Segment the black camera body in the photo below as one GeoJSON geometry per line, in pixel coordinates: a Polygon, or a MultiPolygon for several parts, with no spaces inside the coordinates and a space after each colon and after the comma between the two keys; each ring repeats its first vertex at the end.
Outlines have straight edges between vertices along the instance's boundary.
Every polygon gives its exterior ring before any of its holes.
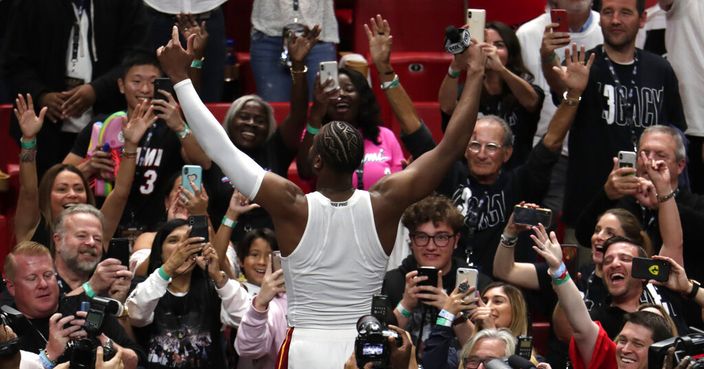
{"type": "MultiPolygon", "coordinates": [[[[104,321],[106,314],[115,315],[119,313],[121,309],[121,304],[115,300],[98,297],[94,297],[88,302],[82,302],[82,310],[88,311],[83,328],[88,334],[87,338],[70,341],[67,348],[67,352],[70,352],[70,369],[95,369],[96,350],[100,342],[97,338],[102,332],[104,321]]],[[[110,341],[103,347],[104,355],[103,360],[108,362],[116,353],[110,341]]]]}
{"type": "Polygon", "coordinates": [[[691,356],[693,368],[698,369],[704,369],[704,332],[697,332],[684,336],[674,337],[661,341],[655,343],[650,346],[648,356],[649,369],[661,369],[669,348],[674,346],[675,350],[673,367],[677,366],[686,356],[691,356]]]}
{"type": "Polygon", "coordinates": [[[11,328],[17,336],[13,339],[0,343],[0,357],[8,357],[16,354],[19,350],[19,338],[27,329],[29,323],[22,313],[15,309],[7,305],[3,305],[0,309],[0,323],[11,328]]]}
{"type": "Polygon", "coordinates": [[[373,315],[367,315],[360,317],[356,325],[357,327],[358,335],[355,341],[355,356],[358,368],[362,368],[367,363],[372,362],[375,368],[389,368],[390,350],[388,343],[387,337],[395,337],[398,346],[402,345],[400,339],[395,331],[389,330],[373,315]]]}

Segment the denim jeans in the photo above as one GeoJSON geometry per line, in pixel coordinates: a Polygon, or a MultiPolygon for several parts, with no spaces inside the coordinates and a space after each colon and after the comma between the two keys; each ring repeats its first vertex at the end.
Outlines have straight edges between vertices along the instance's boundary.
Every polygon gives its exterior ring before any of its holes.
{"type": "MultiPolygon", "coordinates": [[[[256,85],[257,94],[265,100],[271,102],[290,102],[291,78],[289,69],[281,64],[280,57],[282,50],[282,37],[274,37],[268,36],[261,32],[254,30],[251,36],[251,64],[256,85]]],[[[307,79],[308,83],[309,99],[313,96],[315,74],[321,61],[336,61],[336,47],[334,43],[319,42],[310,51],[306,59],[306,64],[308,68],[307,79]]]]}
{"type": "MultiPolygon", "coordinates": [[[[209,34],[208,41],[204,55],[205,59],[201,73],[201,87],[199,93],[201,99],[205,102],[217,102],[221,101],[223,90],[225,57],[226,53],[224,16],[221,8],[219,7],[210,12],[210,17],[206,20],[206,28],[209,34]]],[[[160,46],[165,45],[171,37],[171,30],[175,22],[175,15],[161,13],[151,8],[147,7],[147,12],[149,20],[149,25],[147,35],[147,40],[150,50],[155,50],[160,46]]],[[[185,40],[181,36],[181,41],[185,46],[185,40]]]]}

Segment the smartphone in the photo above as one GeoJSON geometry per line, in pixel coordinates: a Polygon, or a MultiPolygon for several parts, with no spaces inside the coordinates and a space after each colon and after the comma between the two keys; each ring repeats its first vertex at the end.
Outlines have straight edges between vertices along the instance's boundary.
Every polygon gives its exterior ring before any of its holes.
{"type": "Polygon", "coordinates": [[[272,272],[274,272],[280,269],[281,269],[281,252],[279,251],[273,251],[272,254],[272,272]]]}
{"type": "Polygon", "coordinates": [[[629,167],[631,168],[635,168],[636,164],[636,153],[631,151],[619,151],[618,154],[618,162],[619,168],[629,167]]]}
{"type": "Polygon", "coordinates": [[[371,315],[378,319],[381,324],[386,325],[388,310],[388,299],[387,295],[383,294],[375,294],[372,298],[371,315]]]}
{"type": "Polygon", "coordinates": [[[188,216],[188,223],[191,227],[191,231],[188,237],[202,237],[206,240],[204,242],[209,242],[208,224],[208,220],[207,216],[203,215],[196,216],[188,216]]]}
{"type": "Polygon", "coordinates": [[[193,181],[195,185],[197,190],[200,190],[202,182],[202,168],[197,165],[185,165],[182,167],[181,180],[181,186],[192,193],[195,193],[195,189],[191,186],[190,181],[193,181]]]}
{"type": "Polygon", "coordinates": [[[653,280],[661,282],[665,282],[668,280],[670,271],[670,265],[668,261],[648,258],[634,257],[632,263],[632,277],[635,278],[647,280],[653,280]]]}
{"type": "Polygon", "coordinates": [[[333,85],[325,89],[326,92],[339,87],[338,70],[338,65],[336,61],[326,61],[319,64],[320,83],[323,84],[329,79],[333,79],[333,85]]]}
{"type": "Polygon", "coordinates": [[[438,282],[438,271],[436,267],[430,266],[422,266],[417,269],[418,273],[418,276],[425,276],[429,278],[417,284],[420,285],[437,286],[438,282]]]}
{"type": "Polygon", "coordinates": [[[526,336],[522,335],[517,337],[518,343],[516,346],[515,354],[527,360],[531,359],[533,345],[533,341],[532,336],[526,336]]]}
{"type": "Polygon", "coordinates": [[[552,214],[551,210],[546,208],[531,208],[515,205],[513,214],[515,223],[524,225],[537,226],[539,222],[546,228],[550,227],[551,222],[552,214]]]}
{"type": "Polygon", "coordinates": [[[560,24],[555,28],[554,27],[553,32],[563,32],[567,33],[569,30],[567,12],[565,9],[551,9],[550,13],[551,17],[551,22],[560,24]]]}
{"type": "Polygon", "coordinates": [[[455,288],[457,288],[465,281],[467,285],[467,288],[472,287],[477,287],[477,281],[478,271],[477,269],[461,267],[457,269],[456,275],[456,279],[455,288]]]}
{"type": "Polygon", "coordinates": [[[153,99],[159,99],[168,101],[168,98],[166,96],[159,92],[159,90],[164,90],[172,94],[172,96],[176,96],[173,89],[173,85],[170,78],[156,78],[154,81],[154,90],[153,99]]]}
{"type": "Polygon", "coordinates": [[[103,254],[103,259],[113,258],[119,260],[123,266],[129,266],[130,246],[130,240],[127,238],[114,238],[109,241],[108,251],[103,254]]]}
{"type": "Polygon", "coordinates": [[[477,42],[484,42],[484,32],[486,20],[486,9],[467,9],[466,23],[468,27],[470,34],[470,38],[473,38],[477,40],[477,42]]]}

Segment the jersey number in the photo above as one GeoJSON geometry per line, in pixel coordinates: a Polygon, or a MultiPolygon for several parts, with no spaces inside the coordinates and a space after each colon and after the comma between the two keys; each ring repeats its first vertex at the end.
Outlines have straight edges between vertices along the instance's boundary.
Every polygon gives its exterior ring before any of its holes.
{"type": "Polygon", "coordinates": [[[154,184],[157,178],[157,174],[155,170],[147,170],[144,174],[144,183],[140,188],[140,192],[143,194],[147,195],[153,192],[154,188],[154,184]]]}

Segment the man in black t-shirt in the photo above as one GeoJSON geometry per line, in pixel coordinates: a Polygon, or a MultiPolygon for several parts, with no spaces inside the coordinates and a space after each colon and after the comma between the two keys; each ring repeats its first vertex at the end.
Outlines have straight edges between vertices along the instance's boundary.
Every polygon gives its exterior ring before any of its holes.
{"type": "MultiPolygon", "coordinates": [[[[563,221],[569,226],[574,226],[580,212],[603,184],[611,169],[611,159],[620,151],[635,151],[637,140],[645,128],[659,124],[673,125],[684,132],[686,125],[678,88],[678,81],[669,63],[661,57],[635,47],[636,33],[645,24],[644,0],[621,1],[617,0],[603,0],[600,16],[600,22],[605,43],[590,50],[596,57],[589,76],[589,83],[583,95],[576,118],[569,137],[569,150],[570,154],[563,214],[563,221]]],[[[559,100],[565,90],[564,86],[553,77],[546,75],[551,87],[553,97],[559,100]]]]}

